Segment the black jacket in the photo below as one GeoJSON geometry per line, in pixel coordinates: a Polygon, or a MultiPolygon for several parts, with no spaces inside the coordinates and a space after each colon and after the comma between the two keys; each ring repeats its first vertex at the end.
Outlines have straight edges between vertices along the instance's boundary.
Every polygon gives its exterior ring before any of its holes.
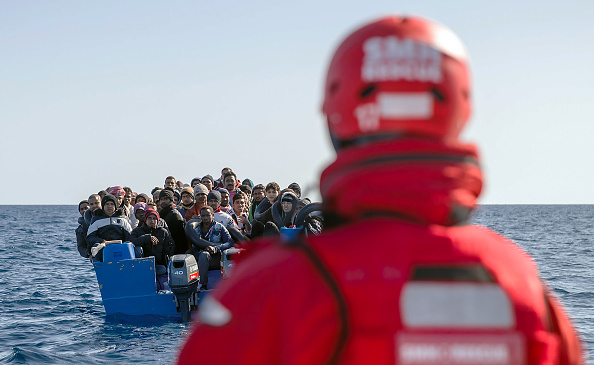
{"type": "Polygon", "coordinates": [[[89,254],[87,248],[87,243],[86,239],[88,228],[89,227],[84,218],[81,215],[78,219],[79,226],[75,229],[77,243],[77,247],[79,254],[83,257],[88,257],[89,254]]]}
{"type": "Polygon", "coordinates": [[[181,215],[177,209],[173,208],[173,203],[171,205],[162,209],[159,214],[166,222],[172,237],[175,243],[175,254],[181,254],[185,253],[189,249],[188,244],[184,229],[185,225],[185,219],[181,215]]]}
{"type": "Polygon", "coordinates": [[[89,253],[93,245],[97,245],[105,241],[116,240],[122,240],[122,242],[130,241],[131,227],[129,223],[128,218],[125,214],[122,209],[117,209],[110,218],[102,209],[96,209],[87,233],[87,245],[89,253]]]}
{"type": "Polygon", "coordinates": [[[135,246],[139,246],[143,248],[143,257],[155,256],[155,265],[167,265],[167,256],[174,256],[175,245],[170,232],[163,219],[159,219],[157,227],[153,229],[147,226],[146,223],[136,228],[132,231],[130,240],[135,246]],[[157,238],[159,242],[155,245],[152,244],[151,235],[157,238]]]}

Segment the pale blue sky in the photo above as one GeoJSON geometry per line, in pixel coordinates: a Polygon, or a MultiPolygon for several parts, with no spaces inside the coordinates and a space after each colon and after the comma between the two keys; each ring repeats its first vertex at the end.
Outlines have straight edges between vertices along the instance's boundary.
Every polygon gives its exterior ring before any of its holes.
{"type": "Polygon", "coordinates": [[[294,181],[316,187],[320,171],[334,158],[320,110],[324,74],[332,52],[343,37],[364,22],[393,13],[417,14],[434,19],[452,28],[466,44],[470,54],[474,85],[474,113],[464,138],[480,145],[486,183],[480,203],[594,203],[593,141],[594,51],[594,1],[509,1],[489,2],[467,1],[304,1],[294,2],[264,1],[110,1],[0,1],[0,163],[3,173],[0,182],[0,204],[72,204],[109,185],[127,185],[139,192],[147,192],[171,174],[185,182],[208,173],[216,177],[223,166],[231,166],[241,178],[248,177],[260,184],[275,180],[283,187],[294,181]]]}

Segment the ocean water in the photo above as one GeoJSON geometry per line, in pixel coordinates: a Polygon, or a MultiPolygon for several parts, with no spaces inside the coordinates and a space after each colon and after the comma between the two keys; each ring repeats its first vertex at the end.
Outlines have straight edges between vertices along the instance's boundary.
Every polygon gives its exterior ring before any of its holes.
{"type": "MultiPolygon", "coordinates": [[[[172,362],[190,325],[147,318],[141,320],[119,319],[106,319],[92,265],[78,255],[74,231],[78,214],[75,206],[0,206],[0,363],[23,364],[104,364],[117,363],[168,364],[172,362]]],[[[591,358],[594,339],[594,270],[591,265],[594,230],[594,205],[495,205],[479,207],[472,220],[509,237],[532,255],[540,267],[542,277],[549,283],[568,310],[583,339],[591,358]]]]}

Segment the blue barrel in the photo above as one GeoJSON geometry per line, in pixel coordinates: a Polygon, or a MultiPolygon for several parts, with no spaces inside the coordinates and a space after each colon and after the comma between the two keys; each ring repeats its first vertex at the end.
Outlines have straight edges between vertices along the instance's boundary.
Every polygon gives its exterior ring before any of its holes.
{"type": "Polygon", "coordinates": [[[299,235],[302,232],[303,228],[302,226],[298,227],[292,228],[281,227],[280,230],[280,234],[281,240],[285,241],[286,242],[290,242],[296,239],[299,235]]]}
{"type": "Polygon", "coordinates": [[[125,243],[107,245],[103,250],[103,262],[119,261],[124,260],[134,259],[135,257],[134,245],[129,242],[123,242],[125,243]]]}

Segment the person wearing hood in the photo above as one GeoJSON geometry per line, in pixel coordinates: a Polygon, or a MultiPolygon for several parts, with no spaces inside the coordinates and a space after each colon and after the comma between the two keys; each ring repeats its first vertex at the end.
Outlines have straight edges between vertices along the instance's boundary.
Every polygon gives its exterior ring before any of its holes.
{"type": "Polygon", "coordinates": [[[84,217],[85,213],[89,208],[89,204],[87,200],[84,200],[78,203],[78,210],[81,216],[78,219],[79,226],[75,230],[77,242],[77,247],[79,254],[83,257],[87,258],[87,247],[86,236],[88,227],[85,223],[84,217]]]}
{"type": "Polygon", "coordinates": [[[147,209],[144,214],[144,223],[132,231],[130,241],[136,246],[142,247],[144,257],[155,256],[155,265],[161,265],[165,267],[168,263],[168,257],[174,256],[175,247],[175,243],[167,226],[163,219],[160,219],[159,213],[152,209],[147,209]]]}
{"type": "Polygon", "coordinates": [[[248,178],[247,178],[242,181],[242,185],[246,185],[250,187],[250,189],[253,189],[254,188],[254,184],[252,180],[248,178]]]}
{"type": "Polygon", "coordinates": [[[107,245],[113,243],[119,243],[129,241],[132,229],[129,223],[128,218],[123,209],[119,208],[118,201],[116,197],[108,193],[101,201],[102,208],[96,210],[90,224],[87,234],[87,245],[92,257],[96,257],[100,262],[103,259],[102,254],[103,248],[107,245]]]}
{"type": "Polygon", "coordinates": [[[176,209],[181,199],[181,195],[179,191],[175,190],[173,190],[174,196],[174,201],[173,199],[174,206],[176,209]]]}
{"type": "Polygon", "coordinates": [[[193,206],[195,201],[194,198],[194,190],[192,187],[188,186],[182,189],[180,194],[181,198],[181,199],[178,205],[177,203],[177,208],[180,213],[184,218],[185,216],[187,211],[193,206]]]}
{"type": "Polygon", "coordinates": [[[148,208],[147,204],[143,202],[139,202],[134,205],[133,209],[133,213],[131,221],[131,225],[132,229],[134,229],[139,226],[144,222],[144,213],[148,208]]]}
{"type": "Polygon", "coordinates": [[[170,188],[164,188],[159,194],[159,204],[161,209],[159,212],[160,216],[164,219],[168,226],[175,244],[175,254],[182,254],[189,249],[188,242],[184,230],[185,224],[185,220],[181,215],[178,210],[174,208],[173,202],[174,198],[174,191],[170,188]]]}
{"type": "Polygon", "coordinates": [[[285,192],[281,198],[281,209],[282,211],[280,215],[281,221],[282,226],[287,228],[294,224],[294,223],[299,202],[298,196],[292,192],[285,192]]]}
{"type": "Polygon", "coordinates": [[[148,203],[150,198],[149,197],[148,195],[144,193],[140,193],[136,198],[136,203],[141,203],[139,202],[148,203]]]}

